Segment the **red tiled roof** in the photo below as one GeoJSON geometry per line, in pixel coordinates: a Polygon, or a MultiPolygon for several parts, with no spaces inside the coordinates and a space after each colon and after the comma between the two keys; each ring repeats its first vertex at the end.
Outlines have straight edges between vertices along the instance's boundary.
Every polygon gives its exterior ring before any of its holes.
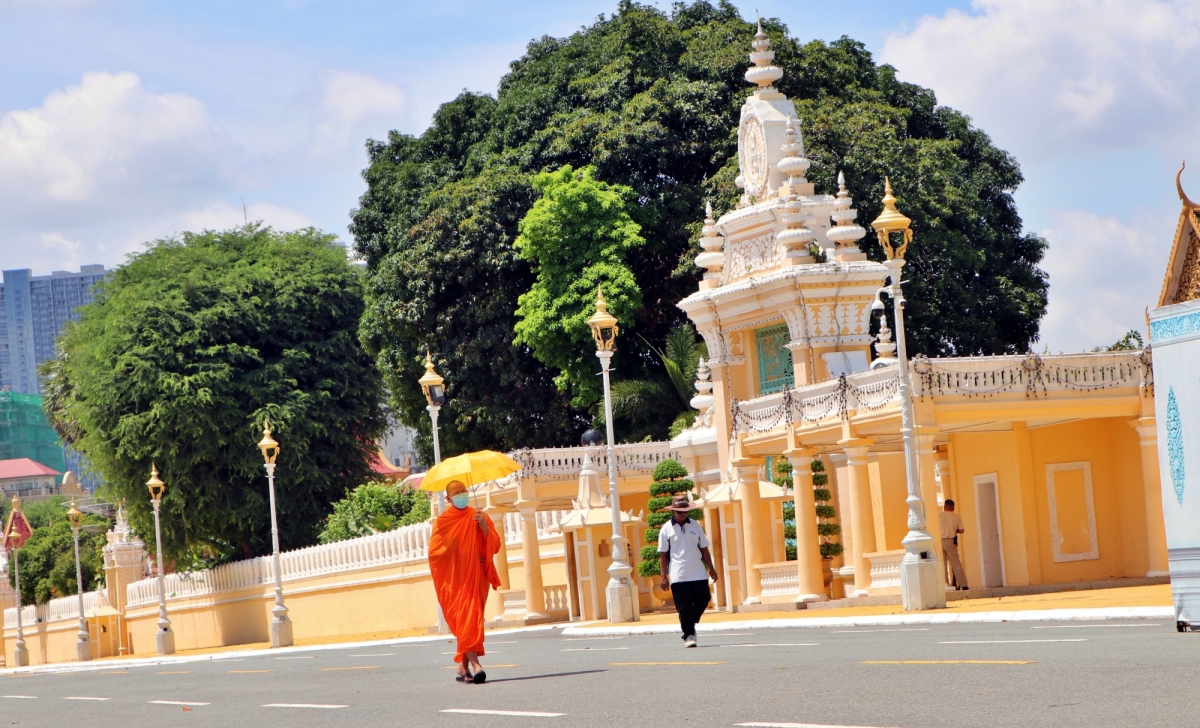
{"type": "Polygon", "coordinates": [[[385,455],[381,450],[377,450],[374,458],[371,463],[372,470],[377,474],[386,476],[409,475],[410,469],[394,466],[388,463],[385,455]]]}
{"type": "Polygon", "coordinates": [[[28,458],[19,458],[17,459],[0,460],[0,480],[52,475],[58,477],[61,473],[28,458]]]}

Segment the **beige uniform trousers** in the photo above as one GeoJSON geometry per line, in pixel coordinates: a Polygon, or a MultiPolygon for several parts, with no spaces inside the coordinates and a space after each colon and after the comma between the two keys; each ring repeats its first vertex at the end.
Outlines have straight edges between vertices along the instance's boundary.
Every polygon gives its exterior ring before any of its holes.
{"type": "MultiPolygon", "coordinates": [[[[957,546],[952,538],[942,538],[942,545],[943,554],[953,571],[955,582],[960,588],[967,587],[967,579],[959,555],[957,546]]],[[[949,573],[947,573],[947,583],[949,583],[949,573]]]]}

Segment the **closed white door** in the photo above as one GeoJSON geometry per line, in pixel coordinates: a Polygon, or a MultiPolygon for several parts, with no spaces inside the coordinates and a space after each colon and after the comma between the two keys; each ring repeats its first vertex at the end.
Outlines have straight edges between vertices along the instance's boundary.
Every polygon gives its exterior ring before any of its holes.
{"type": "Polygon", "coordinates": [[[982,586],[986,588],[1004,586],[1004,580],[1000,529],[998,509],[997,488],[994,480],[984,480],[975,482],[977,517],[979,536],[982,586]]]}

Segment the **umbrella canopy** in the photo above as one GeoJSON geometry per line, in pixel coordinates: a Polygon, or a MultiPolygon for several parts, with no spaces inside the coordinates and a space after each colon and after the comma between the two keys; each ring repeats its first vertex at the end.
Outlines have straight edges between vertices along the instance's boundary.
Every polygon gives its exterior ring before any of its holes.
{"type": "Polygon", "coordinates": [[[495,451],[485,450],[464,454],[446,459],[426,472],[420,486],[421,490],[437,492],[445,490],[450,482],[457,480],[469,487],[500,478],[520,470],[520,465],[507,455],[495,451]]]}
{"type": "Polygon", "coordinates": [[[408,476],[401,481],[400,486],[405,487],[419,487],[426,474],[424,471],[420,473],[414,473],[408,476]]]}

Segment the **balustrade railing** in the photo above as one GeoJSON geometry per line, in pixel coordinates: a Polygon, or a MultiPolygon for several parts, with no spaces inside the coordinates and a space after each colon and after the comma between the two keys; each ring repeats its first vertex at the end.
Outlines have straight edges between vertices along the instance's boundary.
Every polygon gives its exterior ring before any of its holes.
{"type": "MultiPolygon", "coordinates": [[[[535,518],[539,541],[560,538],[562,534],[555,529],[569,511],[561,510],[554,511],[536,511],[535,518]]],[[[523,523],[518,512],[509,512],[504,514],[505,539],[507,544],[517,544],[521,543],[523,531],[523,523]]]]}
{"type": "MultiPolygon", "coordinates": [[[[431,524],[420,523],[373,535],[281,553],[281,575],[284,582],[363,568],[420,561],[427,558],[431,524]]],[[[164,577],[167,598],[184,598],[202,596],[218,592],[233,591],[274,582],[274,559],[270,555],[227,564],[202,571],[170,574],[164,577]]],[[[158,598],[157,579],[152,577],[128,585],[128,607],[134,607],[155,603],[158,598]]]]}
{"type": "MultiPolygon", "coordinates": [[[[1094,392],[1108,389],[1145,387],[1144,392],[1153,392],[1153,370],[1149,353],[1142,350],[1044,356],[1037,354],[936,359],[917,356],[910,361],[914,397],[938,396],[985,397],[1008,393],[1022,394],[1030,398],[1045,396],[1052,391],[1094,392]]],[[[738,432],[762,432],[793,424],[822,421],[834,417],[846,418],[851,411],[876,411],[899,404],[898,368],[893,365],[741,402],[735,400],[731,404],[735,426],[738,432]]]]}
{"type": "MultiPolygon", "coordinates": [[[[41,605],[30,605],[22,607],[22,622],[25,627],[41,622],[47,621],[48,617],[48,605],[43,604],[41,605]]],[[[16,607],[9,608],[4,611],[4,629],[15,629],[17,624],[16,613],[16,607]]]]}
{"type": "MultiPolygon", "coordinates": [[[[65,620],[77,620],[79,616],[79,606],[77,594],[53,599],[44,604],[24,606],[23,625],[27,626],[40,622],[55,622],[65,620]]],[[[103,604],[108,604],[104,589],[83,594],[85,614],[97,609],[97,599],[103,599],[103,604]]],[[[4,610],[3,623],[5,629],[16,627],[16,608],[12,607],[4,610]]]]}
{"type": "MultiPolygon", "coordinates": [[[[583,465],[585,447],[569,447],[522,450],[509,453],[521,466],[520,477],[577,477],[583,465]]],[[[650,442],[615,445],[614,454],[618,472],[625,474],[644,471],[651,471],[662,461],[676,456],[667,442],[650,442]]],[[[603,476],[607,472],[608,464],[605,448],[601,446],[590,449],[594,469],[603,476]]]]}

